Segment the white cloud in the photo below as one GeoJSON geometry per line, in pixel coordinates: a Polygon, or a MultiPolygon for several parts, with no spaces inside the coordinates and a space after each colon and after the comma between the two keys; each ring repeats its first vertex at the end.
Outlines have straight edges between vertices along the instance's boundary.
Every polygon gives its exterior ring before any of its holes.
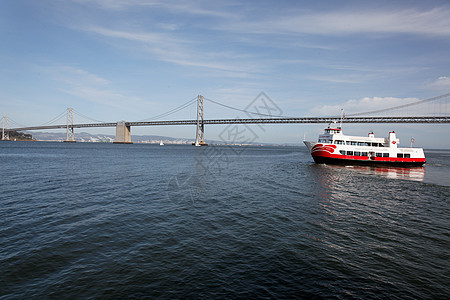
{"type": "Polygon", "coordinates": [[[437,7],[426,10],[419,8],[398,9],[392,8],[371,9],[365,8],[346,10],[337,10],[329,12],[318,12],[303,9],[301,5],[296,6],[288,5],[274,5],[277,9],[273,10],[271,6],[262,6],[255,9],[252,5],[237,1],[200,1],[158,0],[71,0],[77,3],[92,7],[98,7],[105,10],[126,10],[149,7],[153,9],[160,9],[167,13],[197,16],[223,18],[216,21],[214,28],[226,31],[268,34],[306,34],[340,35],[364,33],[418,34],[422,35],[443,36],[450,35],[450,10],[447,6],[437,7]]]}
{"type": "Polygon", "coordinates": [[[139,109],[143,107],[148,107],[150,103],[143,101],[140,97],[126,95],[121,92],[116,90],[112,85],[110,81],[99,76],[78,68],[70,66],[63,65],[49,68],[43,68],[42,71],[48,73],[52,79],[61,83],[62,83],[60,90],[68,94],[76,96],[86,101],[109,106],[121,109],[139,109]]]}
{"type": "Polygon", "coordinates": [[[96,75],[90,73],[84,70],[69,66],[61,66],[54,70],[53,68],[54,78],[58,80],[66,83],[70,85],[88,85],[105,86],[109,85],[109,81],[96,75]]]}
{"type": "Polygon", "coordinates": [[[248,77],[250,73],[258,71],[259,64],[250,62],[247,58],[241,54],[223,52],[210,52],[195,50],[200,46],[188,41],[174,37],[168,34],[149,32],[141,32],[110,29],[98,26],[92,26],[90,27],[85,27],[84,30],[90,32],[106,37],[136,42],[139,43],[142,50],[152,53],[158,59],[175,64],[183,66],[198,67],[217,71],[221,71],[221,76],[240,77],[248,77]]]}
{"type": "Polygon", "coordinates": [[[178,29],[179,29],[179,25],[174,23],[159,23],[155,25],[157,26],[157,27],[162,29],[165,30],[170,31],[174,31],[178,29]]]}
{"type": "Polygon", "coordinates": [[[184,47],[185,41],[179,39],[173,38],[166,34],[155,33],[149,32],[143,32],[129,31],[108,29],[108,28],[97,26],[91,26],[83,28],[86,31],[98,34],[102,36],[121,39],[138,42],[144,43],[148,46],[152,46],[152,49],[160,49],[161,52],[164,49],[171,49],[180,47],[184,47]]]}
{"type": "Polygon", "coordinates": [[[97,0],[72,0],[74,2],[90,6],[95,6],[105,10],[118,11],[129,10],[129,9],[146,7],[157,8],[174,13],[181,13],[185,14],[218,17],[231,17],[235,14],[224,8],[231,5],[226,2],[222,3],[215,1],[182,1],[176,0],[172,1],[168,0],[97,0]]]}
{"type": "Polygon", "coordinates": [[[333,83],[337,83],[352,84],[359,83],[364,79],[360,76],[354,75],[343,75],[339,76],[307,76],[306,79],[316,81],[321,81],[333,83]]]}
{"type": "Polygon", "coordinates": [[[450,94],[447,94],[427,99],[409,98],[383,97],[367,97],[357,100],[349,100],[341,105],[327,105],[317,106],[310,110],[310,115],[316,116],[340,116],[341,109],[344,109],[345,115],[348,116],[388,116],[402,117],[415,116],[447,116],[450,112],[450,94]]]}
{"type": "Polygon", "coordinates": [[[436,8],[425,11],[420,11],[412,9],[392,11],[375,11],[371,10],[349,11],[337,11],[326,13],[299,12],[294,15],[271,18],[266,18],[262,21],[233,23],[218,26],[218,29],[253,33],[268,34],[309,34],[332,35],[341,35],[367,33],[396,34],[414,34],[438,36],[446,36],[450,35],[450,10],[444,7],[442,8],[436,8]]]}
{"type": "Polygon", "coordinates": [[[160,1],[146,0],[73,0],[74,2],[87,5],[94,5],[99,7],[103,9],[112,10],[118,10],[130,7],[131,6],[141,6],[160,5],[160,1]]]}
{"type": "Polygon", "coordinates": [[[429,87],[439,89],[445,89],[450,91],[450,77],[445,76],[441,76],[436,80],[428,85],[429,87]]]}
{"type": "MultiPolygon", "coordinates": [[[[358,100],[349,100],[344,103],[340,105],[324,105],[315,107],[310,110],[310,115],[316,116],[339,116],[342,108],[346,114],[348,116],[353,114],[357,114],[367,112],[375,111],[412,103],[419,101],[419,99],[415,98],[406,98],[384,97],[365,97],[358,100]]],[[[417,109],[412,107],[408,110],[396,110],[391,113],[395,113],[393,114],[417,113],[417,109]]],[[[391,112],[383,113],[389,115],[391,112]]]]}

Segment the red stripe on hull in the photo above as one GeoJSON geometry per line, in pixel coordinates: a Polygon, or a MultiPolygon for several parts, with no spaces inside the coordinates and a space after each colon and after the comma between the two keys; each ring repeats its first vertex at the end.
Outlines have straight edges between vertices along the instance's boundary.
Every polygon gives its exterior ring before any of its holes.
{"type": "Polygon", "coordinates": [[[420,166],[427,162],[425,158],[402,158],[380,157],[374,157],[371,159],[365,156],[354,156],[335,154],[331,154],[326,151],[316,151],[311,155],[316,163],[339,164],[367,165],[380,165],[403,166],[420,166]]]}

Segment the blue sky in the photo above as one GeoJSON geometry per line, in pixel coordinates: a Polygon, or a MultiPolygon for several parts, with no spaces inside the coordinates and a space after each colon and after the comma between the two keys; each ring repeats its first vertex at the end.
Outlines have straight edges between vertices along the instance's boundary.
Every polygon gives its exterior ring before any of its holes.
{"type": "MultiPolygon", "coordinates": [[[[5,0],[0,2],[0,113],[23,125],[38,125],[49,121],[69,107],[94,119],[111,122],[122,120],[135,121],[151,118],[195,98],[198,94],[233,107],[244,108],[263,90],[286,116],[313,116],[338,115],[343,107],[348,114],[407,103],[436,96],[450,92],[450,3],[446,1],[232,1],[86,0],[5,0]]],[[[450,148],[450,142],[438,137],[447,134],[448,125],[348,125],[344,127],[345,134],[364,134],[373,129],[377,136],[385,136],[389,130],[396,130],[404,146],[408,145],[410,137],[414,135],[417,145],[450,148]]],[[[266,125],[258,135],[260,142],[293,143],[301,141],[304,135],[314,140],[325,125],[266,125]]],[[[194,138],[195,127],[134,127],[131,134],[152,134],[194,138]]],[[[206,118],[230,118],[245,115],[206,102],[206,118]]],[[[173,115],[168,119],[190,119],[195,117],[195,106],[173,115]]],[[[225,127],[207,126],[206,139],[217,139],[225,127]]],[[[102,133],[114,133],[113,129],[95,129],[102,133]]]]}

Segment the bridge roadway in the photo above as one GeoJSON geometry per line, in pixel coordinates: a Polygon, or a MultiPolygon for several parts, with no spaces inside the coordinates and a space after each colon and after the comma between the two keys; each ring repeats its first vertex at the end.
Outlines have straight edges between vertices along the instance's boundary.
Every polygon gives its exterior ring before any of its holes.
{"type": "MultiPolygon", "coordinates": [[[[226,124],[295,124],[318,123],[327,124],[336,121],[340,121],[339,118],[325,117],[303,117],[299,118],[273,118],[225,119],[212,119],[203,121],[203,125],[226,124]]],[[[450,123],[450,117],[445,116],[437,117],[426,117],[421,116],[417,117],[347,117],[341,122],[346,123],[442,123],[450,123]]],[[[136,122],[125,122],[125,126],[156,126],[179,125],[197,125],[197,120],[176,120],[174,121],[158,121],[136,122]]],[[[5,129],[5,131],[20,131],[33,130],[56,129],[66,129],[68,125],[64,124],[65,125],[55,125],[35,126],[5,129]]],[[[105,127],[116,127],[118,122],[110,122],[108,123],[90,123],[69,125],[70,128],[82,128],[105,127]]]]}

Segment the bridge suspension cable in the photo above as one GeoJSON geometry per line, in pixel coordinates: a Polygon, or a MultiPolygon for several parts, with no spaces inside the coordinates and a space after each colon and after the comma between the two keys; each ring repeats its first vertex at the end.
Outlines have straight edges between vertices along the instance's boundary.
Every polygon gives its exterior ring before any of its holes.
{"type": "Polygon", "coordinates": [[[168,116],[186,108],[192,105],[197,102],[197,97],[196,97],[181,105],[162,114],[146,119],[140,120],[140,122],[144,122],[154,120],[160,119],[160,118],[168,116]]]}
{"type": "Polygon", "coordinates": [[[48,125],[54,123],[63,117],[66,117],[67,111],[68,110],[64,110],[64,111],[54,118],[49,121],[46,122],[41,125],[43,126],[48,125]]]}
{"type": "MultiPolygon", "coordinates": [[[[63,123],[67,120],[65,120],[67,117],[67,109],[52,119],[42,124],[42,126],[53,124],[57,122],[57,121],[61,121],[61,123],[63,123]]],[[[97,120],[93,118],[87,116],[83,114],[76,110],[73,110],[73,113],[82,118],[98,123],[106,123],[103,121],[97,120]]],[[[20,125],[22,126],[17,126],[20,127],[26,127],[28,126],[20,125]]]]}
{"type": "Polygon", "coordinates": [[[73,111],[76,115],[91,121],[99,123],[107,123],[104,121],[102,121],[94,119],[85,115],[74,109],[73,110],[73,111]]]}
{"type": "MultiPolygon", "coordinates": [[[[8,118],[7,116],[10,127],[26,127],[26,125],[21,124],[15,121],[9,117],[8,118]]],[[[3,118],[5,118],[4,116],[3,118]]]]}
{"type": "Polygon", "coordinates": [[[372,114],[380,113],[390,111],[397,109],[400,109],[409,107],[414,106],[425,103],[440,100],[446,98],[450,96],[450,92],[446,94],[430,98],[424,100],[420,100],[416,102],[400,105],[388,108],[365,112],[350,114],[346,114],[346,116],[361,116],[365,115],[366,116],[372,114]]]}
{"type": "MultiPolygon", "coordinates": [[[[274,118],[274,116],[272,115],[261,113],[248,111],[246,110],[237,108],[227,105],[221,103],[213,100],[212,99],[204,98],[206,100],[213,103],[224,107],[230,109],[237,111],[255,115],[264,116],[274,118]]],[[[291,118],[293,117],[283,116],[276,116],[276,118],[291,118]]]]}

